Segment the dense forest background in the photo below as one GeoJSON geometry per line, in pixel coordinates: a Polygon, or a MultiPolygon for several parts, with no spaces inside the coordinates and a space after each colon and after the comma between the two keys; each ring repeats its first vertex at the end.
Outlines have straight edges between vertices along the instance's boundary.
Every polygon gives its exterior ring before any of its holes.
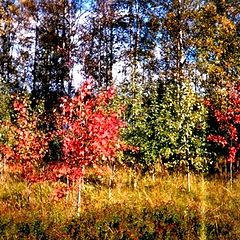
{"type": "MultiPolygon", "coordinates": [[[[101,92],[108,91],[114,84],[116,93],[110,104],[120,119],[126,123],[116,138],[121,138],[129,147],[122,147],[123,153],[116,158],[113,152],[106,157],[111,160],[109,164],[123,164],[144,171],[151,171],[155,163],[160,163],[170,170],[192,171],[227,173],[231,175],[239,169],[240,102],[239,98],[240,40],[240,22],[239,1],[215,0],[210,1],[192,0],[151,0],[147,1],[133,0],[110,1],[32,0],[2,0],[0,4],[0,86],[1,154],[4,164],[13,163],[27,164],[38,161],[37,168],[50,162],[61,162],[62,154],[63,136],[56,136],[46,141],[48,134],[55,134],[59,126],[59,116],[63,114],[62,105],[63,99],[68,97],[68,102],[75,101],[82,90],[77,90],[74,86],[92,81],[90,86],[84,86],[91,91],[81,103],[85,106],[91,99],[96,101],[92,113],[96,110],[100,100],[96,100],[101,92]],[[22,144],[24,146],[34,134],[31,146],[15,150],[22,144]],[[27,151],[32,157],[38,155],[34,161],[25,156],[27,151]],[[34,149],[34,141],[38,141],[39,147],[34,149]]],[[[119,125],[111,119],[108,127],[119,125]]],[[[97,157],[102,164],[106,156],[97,157]]],[[[110,140],[112,135],[106,131],[110,140]]],[[[75,152],[77,160],[80,153],[75,152]]]]}

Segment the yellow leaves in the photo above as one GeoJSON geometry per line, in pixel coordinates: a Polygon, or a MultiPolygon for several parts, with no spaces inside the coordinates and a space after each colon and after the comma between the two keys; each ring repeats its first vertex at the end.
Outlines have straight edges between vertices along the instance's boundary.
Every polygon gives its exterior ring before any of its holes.
{"type": "Polygon", "coordinates": [[[18,10],[17,6],[14,4],[10,4],[8,7],[9,11],[14,14],[16,14],[18,10]]]}
{"type": "Polygon", "coordinates": [[[168,12],[167,15],[165,22],[165,26],[166,26],[168,30],[172,31],[177,29],[178,27],[178,21],[175,14],[173,13],[175,12],[168,12]]]}
{"type": "Polygon", "coordinates": [[[0,37],[4,35],[5,31],[4,30],[4,26],[5,18],[6,18],[4,10],[2,6],[0,4],[0,37]]]}
{"type": "Polygon", "coordinates": [[[210,14],[211,15],[215,15],[217,12],[217,8],[215,4],[214,3],[210,3],[206,5],[205,9],[206,13],[210,14]]]}
{"type": "Polygon", "coordinates": [[[14,4],[10,4],[6,7],[3,6],[0,1],[0,37],[5,35],[6,34],[10,31],[12,30],[12,24],[14,20],[14,18],[18,13],[18,7],[14,4]]]}
{"type": "Polygon", "coordinates": [[[236,27],[234,23],[229,19],[225,16],[224,15],[221,19],[221,23],[222,31],[227,34],[234,34],[236,30],[236,27]]]}
{"type": "Polygon", "coordinates": [[[206,45],[209,46],[213,45],[214,43],[213,39],[211,38],[206,38],[206,45]]]}
{"type": "Polygon", "coordinates": [[[30,11],[35,12],[36,10],[36,5],[34,1],[32,0],[21,0],[20,2],[24,7],[30,11]]]}

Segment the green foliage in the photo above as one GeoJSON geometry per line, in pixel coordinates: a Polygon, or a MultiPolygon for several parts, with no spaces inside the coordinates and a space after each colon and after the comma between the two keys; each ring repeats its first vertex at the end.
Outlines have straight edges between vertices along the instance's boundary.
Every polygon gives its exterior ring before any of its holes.
{"type": "Polygon", "coordinates": [[[2,120],[9,119],[10,117],[10,97],[9,90],[6,85],[2,80],[0,76],[0,121],[2,120]]]}
{"type": "Polygon", "coordinates": [[[152,207],[149,206],[141,209],[127,207],[121,211],[117,205],[108,206],[96,212],[89,212],[84,214],[78,219],[72,221],[67,228],[67,231],[71,238],[88,239],[155,239],[185,239],[188,233],[194,240],[198,235],[198,228],[195,227],[195,223],[197,216],[193,209],[193,213],[188,216],[184,216],[184,214],[179,212],[170,204],[160,206],[152,207]]]}
{"type": "Polygon", "coordinates": [[[140,87],[137,88],[137,95],[133,98],[128,100],[129,111],[128,122],[128,127],[123,134],[126,140],[133,145],[139,147],[139,150],[131,160],[134,163],[142,165],[144,167],[149,167],[161,159],[168,167],[174,168],[182,164],[185,166],[193,167],[198,170],[203,169],[206,150],[205,144],[206,132],[206,117],[207,111],[202,102],[202,100],[193,89],[193,87],[188,80],[181,84],[177,83],[168,84],[161,100],[159,100],[159,96],[154,89],[150,96],[144,97],[144,90],[140,87]]]}
{"type": "Polygon", "coordinates": [[[10,121],[11,112],[10,101],[11,100],[9,92],[6,84],[2,81],[1,76],[0,79],[0,149],[2,144],[11,144],[11,142],[9,138],[9,127],[7,123],[8,122],[10,121]]]}
{"type": "Polygon", "coordinates": [[[204,89],[212,98],[216,93],[216,89],[220,87],[221,88],[227,84],[239,81],[239,74],[240,70],[239,59],[239,16],[239,9],[237,1],[207,1],[202,7],[195,12],[194,19],[193,35],[191,37],[193,43],[197,50],[196,57],[196,63],[195,67],[203,76],[198,79],[204,89]]]}
{"type": "Polygon", "coordinates": [[[157,140],[160,146],[160,154],[170,167],[175,167],[181,165],[181,163],[186,166],[193,167],[198,170],[203,169],[204,165],[204,159],[206,151],[205,143],[206,133],[206,117],[207,111],[200,97],[194,91],[192,86],[188,80],[182,83],[169,84],[168,86],[161,105],[161,109],[155,125],[155,130],[157,133],[157,140]]]}
{"type": "Polygon", "coordinates": [[[138,147],[140,149],[135,153],[126,153],[125,156],[126,158],[125,163],[132,165],[139,165],[144,168],[149,167],[158,160],[159,154],[159,145],[156,138],[156,133],[155,129],[156,119],[159,113],[159,105],[158,105],[155,92],[153,90],[151,95],[146,95],[146,89],[142,86],[136,86],[135,89],[136,95],[129,98],[125,99],[127,107],[127,113],[126,119],[128,120],[128,124],[127,128],[123,132],[123,137],[130,145],[138,147]]]}

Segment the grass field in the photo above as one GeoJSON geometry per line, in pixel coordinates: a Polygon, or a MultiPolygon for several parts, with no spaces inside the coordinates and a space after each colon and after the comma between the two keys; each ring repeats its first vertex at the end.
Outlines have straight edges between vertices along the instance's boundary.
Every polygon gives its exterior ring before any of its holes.
{"type": "Polygon", "coordinates": [[[81,193],[81,214],[77,217],[76,206],[77,193],[73,191],[57,202],[54,197],[53,190],[54,185],[50,183],[37,184],[29,186],[20,179],[7,174],[1,178],[0,202],[0,239],[121,239],[220,239],[240,239],[240,180],[234,179],[232,187],[227,181],[220,179],[207,179],[197,175],[191,175],[191,189],[189,193],[186,176],[179,174],[172,175],[160,174],[154,177],[146,175],[141,176],[128,169],[119,169],[115,174],[111,188],[109,186],[110,174],[104,174],[100,178],[91,172],[87,173],[81,193]]]}

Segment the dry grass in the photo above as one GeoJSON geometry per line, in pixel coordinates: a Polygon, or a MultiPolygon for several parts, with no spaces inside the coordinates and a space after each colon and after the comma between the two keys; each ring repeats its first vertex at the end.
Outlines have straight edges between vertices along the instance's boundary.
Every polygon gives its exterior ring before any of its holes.
{"type": "MultiPolygon", "coordinates": [[[[199,213],[201,219],[200,239],[207,239],[205,222],[210,222],[218,224],[218,222],[226,221],[233,227],[234,233],[240,236],[240,211],[240,180],[235,179],[232,187],[225,181],[215,179],[211,180],[206,180],[202,176],[192,175],[191,180],[191,193],[187,189],[187,178],[181,174],[158,176],[153,179],[152,176],[138,176],[128,169],[122,169],[117,171],[114,177],[114,183],[112,188],[108,186],[110,175],[102,176],[100,180],[97,175],[95,177],[99,180],[98,183],[92,183],[86,179],[82,192],[82,196],[81,209],[82,213],[98,211],[108,206],[116,206],[120,209],[135,207],[134,209],[152,208],[169,204],[179,211],[187,215],[193,210],[199,213]]],[[[32,221],[38,219],[47,224],[45,225],[63,226],[76,216],[76,192],[72,191],[69,195],[67,201],[65,197],[59,201],[55,201],[53,197],[53,185],[48,183],[34,185],[30,187],[25,183],[8,176],[1,180],[0,199],[0,214],[2,218],[13,222],[32,221]]]]}

